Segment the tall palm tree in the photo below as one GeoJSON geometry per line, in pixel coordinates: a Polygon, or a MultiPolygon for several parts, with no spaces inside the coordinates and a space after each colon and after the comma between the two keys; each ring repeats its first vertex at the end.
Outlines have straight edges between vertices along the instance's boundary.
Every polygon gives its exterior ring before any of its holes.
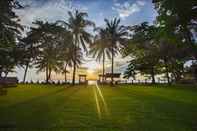
{"type": "Polygon", "coordinates": [[[36,38],[35,35],[36,33],[37,37],[39,33],[39,31],[36,31],[33,27],[32,30],[29,32],[28,32],[26,37],[20,40],[19,46],[20,45],[22,49],[20,56],[21,58],[19,65],[24,68],[23,84],[25,82],[28,70],[30,68],[33,66],[33,62],[34,62],[39,52],[39,47],[37,43],[38,43],[39,39],[36,39],[39,37],[36,38]]]}
{"type": "MultiPolygon", "coordinates": [[[[86,29],[90,26],[94,26],[94,24],[93,22],[86,19],[87,16],[88,18],[88,14],[84,12],[80,12],[77,10],[73,13],[69,11],[68,13],[69,17],[68,22],[62,21],[58,21],[58,23],[62,23],[71,33],[73,37],[73,41],[72,41],[75,46],[74,47],[74,57],[76,57],[77,57],[77,50],[83,48],[86,52],[87,50],[86,45],[87,43],[91,43],[91,37],[92,37],[90,33],[88,33],[86,29]]],[[[73,69],[73,76],[72,83],[74,86],[75,82],[75,76],[76,72],[77,64],[75,60],[77,59],[75,58],[74,58],[73,69]]]]}
{"type": "Polygon", "coordinates": [[[90,50],[89,53],[92,54],[93,57],[96,58],[97,61],[101,61],[102,60],[103,67],[102,68],[102,73],[103,77],[102,78],[102,82],[104,82],[105,78],[104,80],[105,70],[105,61],[106,55],[110,60],[110,51],[108,47],[109,47],[108,37],[107,34],[106,29],[101,28],[97,28],[96,31],[98,30],[98,35],[95,36],[94,43],[90,46],[90,50]]]}
{"type": "Polygon", "coordinates": [[[65,78],[65,82],[67,82],[67,75],[68,71],[67,69],[68,67],[72,67],[74,64],[75,63],[78,68],[81,63],[82,65],[83,55],[80,48],[74,49],[77,47],[73,47],[76,45],[72,44],[69,44],[71,45],[65,45],[63,50],[62,51],[63,60],[64,62],[60,69],[64,70],[61,72],[64,73],[65,78]]]}
{"type": "Polygon", "coordinates": [[[111,82],[113,85],[114,79],[113,80],[114,69],[114,56],[118,54],[120,50],[120,49],[124,47],[126,43],[126,38],[128,34],[127,29],[126,30],[125,26],[120,25],[120,19],[114,18],[116,19],[114,19],[110,21],[107,19],[105,19],[107,35],[108,35],[108,40],[110,44],[109,43],[109,48],[111,52],[111,60],[112,64],[111,69],[111,82]]]}

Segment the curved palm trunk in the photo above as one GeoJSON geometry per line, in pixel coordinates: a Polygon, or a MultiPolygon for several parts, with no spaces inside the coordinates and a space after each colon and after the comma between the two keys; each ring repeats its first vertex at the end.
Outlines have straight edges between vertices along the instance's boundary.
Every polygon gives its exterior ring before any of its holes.
{"type": "Polygon", "coordinates": [[[112,86],[114,82],[113,76],[114,72],[114,50],[112,46],[112,61],[111,74],[111,82],[112,86]]]}
{"type": "MultiPolygon", "coordinates": [[[[76,69],[76,57],[77,51],[77,47],[75,46],[74,49],[74,63],[73,67],[74,65],[73,70],[73,74],[72,85],[75,85],[75,81],[76,69]]],[[[76,46],[77,44],[77,37],[75,35],[75,44],[76,46]]]]}
{"type": "Polygon", "coordinates": [[[103,74],[102,81],[104,84],[105,78],[105,55],[103,50],[103,74]]]}
{"type": "Polygon", "coordinates": [[[29,65],[29,61],[28,63],[27,61],[25,71],[23,79],[23,84],[26,80],[26,78],[29,65]]]}

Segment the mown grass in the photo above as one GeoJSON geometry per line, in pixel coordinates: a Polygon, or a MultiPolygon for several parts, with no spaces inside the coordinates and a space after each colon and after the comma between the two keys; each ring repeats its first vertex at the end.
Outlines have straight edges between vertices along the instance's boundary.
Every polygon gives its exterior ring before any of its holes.
{"type": "Polygon", "coordinates": [[[0,96],[0,130],[15,130],[19,131],[26,130],[30,131],[31,130],[70,131],[146,131],[197,131],[197,89],[188,87],[183,87],[175,86],[171,87],[165,86],[144,86],[120,85],[116,87],[105,86],[97,89],[95,85],[87,86],[79,86],[64,88],[67,86],[41,85],[20,85],[16,88],[9,88],[6,96],[0,96]]]}

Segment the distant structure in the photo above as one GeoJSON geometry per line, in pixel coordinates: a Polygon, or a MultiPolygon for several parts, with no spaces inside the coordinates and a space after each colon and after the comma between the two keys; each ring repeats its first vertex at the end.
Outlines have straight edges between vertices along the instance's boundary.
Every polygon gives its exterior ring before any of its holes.
{"type": "Polygon", "coordinates": [[[114,78],[116,83],[118,83],[120,79],[121,73],[112,73],[114,74],[110,73],[106,73],[105,75],[99,74],[99,83],[106,83],[107,81],[107,79],[111,79],[112,75],[113,77],[114,78]],[[116,80],[117,79],[119,80],[116,80]],[[103,80],[104,80],[104,81],[103,82],[103,80]]]}
{"type": "Polygon", "coordinates": [[[0,80],[0,85],[8,87],[13,87],[17,86],[18,81],[17,77],[5,77],[7,78],[1,77],[0,80]]]}
{"type": "Polygon", "coordinates": [[[87,84],[87,75],[83,74],[79,74],[79,84],[87,84]]]}

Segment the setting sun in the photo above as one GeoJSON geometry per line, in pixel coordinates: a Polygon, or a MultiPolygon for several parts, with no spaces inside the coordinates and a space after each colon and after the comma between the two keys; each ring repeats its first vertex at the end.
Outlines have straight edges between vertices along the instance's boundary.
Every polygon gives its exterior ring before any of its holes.
{"type": "Polygon", "coordinates": [[[92,69],[87,69],[87,73],[91,75],[95,73],[96,72],[92,69]]]}
{"type": "Polygon", "coordinates": [[[96,80],[98,75],[97,71],[95,70],[97,69],[87,69],[87,76],[88,80],[96,80]]]}

